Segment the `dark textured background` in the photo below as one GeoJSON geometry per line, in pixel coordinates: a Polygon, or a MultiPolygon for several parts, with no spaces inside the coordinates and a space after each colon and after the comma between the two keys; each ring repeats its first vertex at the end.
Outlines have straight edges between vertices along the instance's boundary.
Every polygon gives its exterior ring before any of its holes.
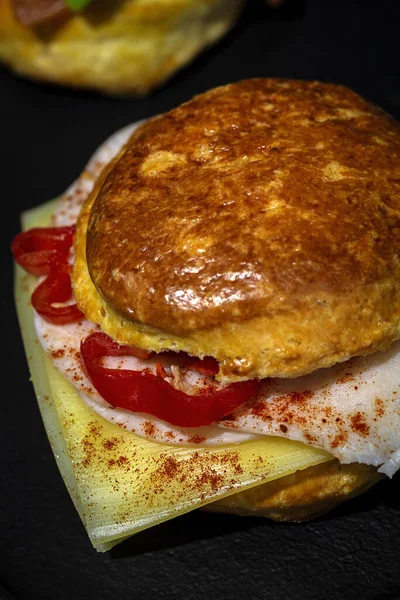
{"type": "Polygon", "coordinates": [[[89,156],[107,135],[130,122],[164,111],[208,88],[250,76],[280,76],[322,80],[346,84],[400,118],[400,3],[396,0],[308,0],[291,0],[277,12],[265,8],[260,0],[253,0],[233,33],[146,100],[120,100],[39,85],[21,80],[0,69],[1,199],[3,210],[1,244],[3,287],[1,295],[3,388],[0,405],[1,432],[0,447],[1,490],[0,497],[0,598],[58,600],[95,598],[124,600],[143,597],[164,599],[309,598],[400,598],[400,478],[384,482],[365,495],[316,522],[300,525],[280,525],[259,519],[192,513],[141,534],[107,554],[97,554],[92,548],[59,475],[46,438],[28,375],[11,294],[12,271],[9,242],[18,229],[18,213],[60,194],[78,174],[89,156]]]}

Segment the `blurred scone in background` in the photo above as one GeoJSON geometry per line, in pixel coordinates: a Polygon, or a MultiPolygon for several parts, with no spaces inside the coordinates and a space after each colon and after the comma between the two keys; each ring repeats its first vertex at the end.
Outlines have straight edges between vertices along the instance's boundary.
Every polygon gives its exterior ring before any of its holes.
{"type": "Polygon", "coordinates": [[[36,79],[65,85],[95,89],[108,94],[145,94],[168,79],[174,72],[189,62],[201,51],[218,40],[232,27],[239,15],[244,0],[112,0],[0,0],[0,60],[18,73],[36,79]]]}

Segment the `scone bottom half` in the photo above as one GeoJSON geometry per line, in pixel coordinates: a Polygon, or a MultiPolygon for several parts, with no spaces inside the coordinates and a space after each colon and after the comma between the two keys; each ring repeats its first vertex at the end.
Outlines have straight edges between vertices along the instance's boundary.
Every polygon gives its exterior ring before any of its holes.
{"type": "Polygon", "coordinates": [[[81,213],[76,234],[76,259],[73,277],[76,300],[88,319],[98,323],[114,340],[156,351],[181,350],[198,357],[213,356],[220,362],[217,378],[226,382],[269,377],[296,377],[345,360],[385,349],[399,337],[400,305],[399,227],[400,219],[400,130],[397,122],[350,90],[333,84],[277,79],[254,79],[216,88],[140,126],[114,161],[104,170],[81,213]]]}

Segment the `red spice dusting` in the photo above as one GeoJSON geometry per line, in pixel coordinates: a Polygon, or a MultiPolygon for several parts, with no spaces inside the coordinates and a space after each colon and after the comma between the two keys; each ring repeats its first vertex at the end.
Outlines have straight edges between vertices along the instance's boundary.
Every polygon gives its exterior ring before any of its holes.
{"type": "Polygon", "coordinates": [[[104,441],[102,445],[103,445],[103,448],[107,450],[114,450],[119,441],[118,438],[112,438],[104,441]]]}
{"type": "Polygon", "coordinates": [[[292,392],[274,399],[273,403],[268,403],[263,400],[256,402],[251,407],[251,413],[265,421],[269,421],[273,419],[272,414],[278,416],[286,422],[292,422],[296,420],[298,424],[306,424],[306,418],[299,415],[295,415],[289,410],[291,405],[297,403],[305,403],[311,400],[313,396],[313,392],[307,390],[303,392],[292,392]]]}
{"type": "Polygon", "coordinates": [[[286,395],[284,398],[286,398],[291,402],[297,402],[295,403],[305,402],[309,401],[313,396],[313,392],[306,390],[306,391],[298,393],[299,392],[292,392],[286,395]]]}
{"type": "Polygon", "coordinates": [[[154,437],[156,430],[156,428],[154,424],[149,421],[147,421],[143,423],[142,427],[145,434],[146,435],[149,437],[154,437]]]}
{"type": "Polygon", "coordinates": [[[203,443],[206,439],[206,437],[197,435],[193,435],[195,436],[191,436],[188,440],[188,443],[193,444],[199,444],[203,443]]]}
{"type": "Polygon", "coordinates": [[[272,420],[272,418],[270,414],[266,414],[266,411],[269,410],[267,405],[266,404],[262,399],[261,401],[254,403],[251,409],[251,413],[255,416],[259,417],[264,420],[272,420]]]}
{"type": "Polygon", "coordinates": [[[347,372],[339,378],[338,377],[337,384],[343,384],[351,382],[353,382],[355,378],[354,377],[352,373],[348,372],[347,372]]]}
{"type": "Polygon", "coordinates": [[[360,412],[359,412],[352,416],[351,421],[352,430],[360,435],[364,437],[368,436],[369,432],[370,432],[370,428],[367,424],[364,415],[360,412]]]}
{"type": "Polygon", "coordinates": [[[221,460],[222,464],[227,464],[232,468],[234,469],[235,473],[235,474],[239,474],[243,473],[243,470],[240,464],[239,459],[239,454],[236,452],[229,452],[229,453],[222,457],[221,456],[221,460]]]}
{"type": "Polygon", "coordinates": [[[238,463],[238,464],[234,466],[235,472],[236,475],[243,474],[243,470],[242,466],[238,463]]]}
{"type": "Polygon", "coordinates": [[[234,422],[230,422],[232,423],[226,423],[227,427],[231,428],[232,429],[240,429],[240,425],[234,422]]]}
{"type": "Polygon", "coordinates": [[[115,466],[122,467],[124,466],[127,467],[126,470],[129,470],[129,460],[126,456],[120,456],[116,459],[109,459],[107,463],[110,468],[115,466]]]}
{"type": "Polygon", "coordinates": [[[347,441],[348,437],[347,433],[345,432],[343,432],[335,436],[331,443],[331,448],[336,448],[340,445],[342,445],[347,441]]]}
{"type": "Polygon", "coordinates": [[[100,425],[95,422],[91,422],[87,425],[89,426],[89,431],[91,435],[98,438],[99,437],[102,435],[102,429],[101,425],[100,425]]]}
{"type": "Polygon", "coordinates": [[[210,492],[214,493],[223,488],[229,489],[237,484],[237,479],[243,472],[238,452],[233,451],[221,455],[207,452],[203,453],[195,452],[186,460],[178,461],[170,456],[162,455],[154,459],[156,463],[156,470],[149,476],[158,495],[164,491],[171,490],[170,482],[174,480],[182,484],[178,488],[174,486],[173,491],[174,497],[173,502],[184,496],[188,490],[196,493],[197,498],[204,500],[210,492]]]}
{"type": "Polygon", "coordinates": [[[205,395],[214,393],[217,389],[215,382],[210,380],[208,381],[204,379],[201,382],[197,381],[197,386],[196,395],[199,394],[205,395]]]}
{"type": "Polygon", "coordinates": [[[204,472],[196,478],[196,482],[199,487],[204,487],[205,485],[209,485],[214,493],[216,492],[223,482],[223,477],[212,469],[207,470],[209,471],[204,472]]]}
{"type": "Polygon", "coordinates": [[[55,360],[63,358],[65,354],[65,350],[61,348],[59,349],[51,352],[52,358],[55,360]]]}
{"type": "Polygon", "coordinates": [[[163,473],[166,477],[171,479],[175,477],[176,476],[179,469],[179,465],[177,461],[173,457],[169,457],[164,461],[163,468],[163,473]]]}
{"type": "Polygon", "coordinates": [[[378,398],[375,401],[375,407],[376,415],[381,418],[382,417],[383,417],[385,413],[384,404],[382,400],[378,398]]]}
{"type": "Polygon", "coordinates": [[[82,444],[84,453],[84,457],[82,461],[82,463],[85,467],[89,467],[92,463],[96,453],[93,443],[89,440],[85,438],[85,439],[82,440],[82,444]]]}
{"type": "Polygon", "coordinates": [[[97,457],[97,453],[95,445],[95,440],[102,436],[102,427],[95,422],[90,422],[88,425],[88,432],[81,442],[82,444],[84,456],[82,462],[83,466],[89,467],[97,457]]]}

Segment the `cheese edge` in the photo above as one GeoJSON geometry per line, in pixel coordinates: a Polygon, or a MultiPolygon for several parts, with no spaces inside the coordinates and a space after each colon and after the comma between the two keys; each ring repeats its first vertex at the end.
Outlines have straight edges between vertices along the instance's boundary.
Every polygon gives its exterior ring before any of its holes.
{"type": "MultiPolygon", "coordinates": [[[[74,467],[64,435],[57,404],[61,376],[55,370],[49,357],[46,356],[37,340],[33,324],[33,315],[30,303],[30,286],[35,279],[27,274],[17,265],[15,279],[15,291],[17,311],[29,367],[42,418],[59,470],[80,517],[95,548],[99,551],[106,551],[141,530],[197,508],[196,503],[190,503],[178,511],[170,510],[136,530],[124,530],[119,527],[116,532],[112,527],[102,532],[90,531],[87,514],[78,481],[75,476],[74,467]]],[[[280,439],[280,444],[297,445],[295,463],[292,468],[275,466],[270,477],[239,485],[240,490],[248,489],[268,480],[272,480],[305,468],[331,460],[332,456],[326,452],[304,446],[301,450],[302,444],[280,439]],[[300,456],[304,451],[304,457],[300,456]]],[[[22,214],[22,224],[24,229],[47,225],[57,201],[51,201],[22,214]]],[[[237,492],[238,488],[209,496],[202,506],[237,492]]],[[[101,417],[93,414],[93,421],[104,421],[101,417]]],[[[73,387],[63,379],[64,386],[69,386],[79,398],[73,387]]],[[[119,433],[119,427],[110,424],[119,433]]]]}

